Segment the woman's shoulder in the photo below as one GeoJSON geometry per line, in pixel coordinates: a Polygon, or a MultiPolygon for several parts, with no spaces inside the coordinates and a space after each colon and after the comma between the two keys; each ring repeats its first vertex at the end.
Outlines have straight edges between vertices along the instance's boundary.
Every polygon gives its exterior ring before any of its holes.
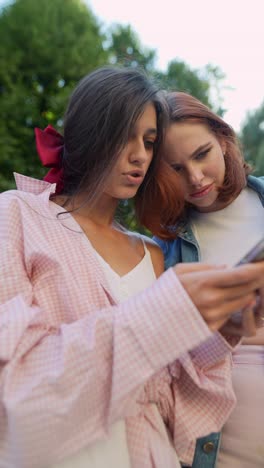
{"type": "Polygon", "coordinates": [[[12,209],[18,209],[22,211],[27,211],[29,208],[34,211],[39,212],[45,211],[49,208],[50,196],[54,194],[56,188],[56,184],[51,184],[43,180],[35,179],[31,177],[16,173],[14,173],[17,188],[0,193],[0,197],[1,215],[5,208],[12,209]]]}
{"type": "Polygon", "coordinates": [[[162,251],[160,247],[156,241],[155,242],[154,238],[151,238],[146,235],[139,233],[134,232],[130,232],[130,235],[135,236],[136,240],[137,238],[140,243],[140,241],[150,250],[158,253],[161,255],[162,255],[162,251]]]}
{"type": "Polygon", "coordinates": [[[9,210],[18,206],[19,206],[20,201],[21,199],[21,195],[19,191],[15,189],[11,189],[13,190],[8,190],[3,192],[0,194],[0,198],[1,214],[3,214],[3,210],[5,210],[5,208],[9,209],[9,210]]]}
{"type": "Polygon", "coordinates": [[[21,201],[18,195],[18,190],[9,190],[0,194],[0,215],[1,219],[0,228],[0,242],[4,240],[11,244],[19,246],[22,238],[23,223],[24,221],[23,211],[21,208],[21,201]]]}
{"type": "Polygon", "coordinates": [[[163,257],[163,253],[161,248],[155,240],[144,235],[142,235],[142,239],[149,250],[156,253],[158,255],[163,257]]]}
{"type": "Polygon", "coordinates": [[[22,191],[17,189],[13,189],[1,193],[0,196],[0,200],[1,214],[3,214],[3,211],[8,210],[8,211],[13,210],[17,211],[17,210],[21,211],[31,202],[37,198],[37,195],[27,192],[22,191]]]}
{"type": "Polygon", "coordinates": [[[164,269],[164,257],[163,252],[160,246],[152,239],[146,236],[142,235],[142,239],[145,244],[146,247],[150,253],[152,261],[156,276],[158,277],[159,276],[163,273],[164,269]]]}
{"type": "Polygon", "coordinates": [[[143,243],[145,251],[147,250],[149,252],[155,273],[157,277],[159,276],[163,273],[164,269],[164,256],[162,250],[158,244],[151,238],[146,235],[139,233],[133,232],[129,232],[129,236],[130,234],[137,242],[142,244],[143,243]]]}
{"type": "Polygon", "coordinates": [[[45,196],[39,196],[38,194],[32,193],[18,189],[14,189],[0,193],[0,210],[1,224],[7,228],[17,232],[23,230],[26,226],[30,228],[32,223],[36,224],[36,219],[40,220],[44,216],[46,219],[51,217],[49,205],[49,193],[45,196]]]}

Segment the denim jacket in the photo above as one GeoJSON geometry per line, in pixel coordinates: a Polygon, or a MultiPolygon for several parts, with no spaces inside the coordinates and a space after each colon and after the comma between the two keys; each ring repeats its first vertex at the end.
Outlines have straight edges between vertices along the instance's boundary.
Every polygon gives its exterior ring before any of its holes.
{"type": "MultiPolygon", "coordinates": [[[[196,262],[200,261],[200,251],[199,246],[191,228],[190,223],[186,222],[177,226],[179,233],[176,240],[166,241],[162,240],[156,237],[153,238],[159,245],[164,253],[165,261],[165,268],[167,269],[177,263],[186,262],[196,262]]],[[[208,436],[198,439],[197,442],[192,468],[215,468],[216,464],[217,455],[220,443],[220,433],[213,433],[208,436]]],[[[264,207],[264,177],[256,177],[249,175],[247,179],[247,185],[258,194],[262,204],[264,207]]]]}

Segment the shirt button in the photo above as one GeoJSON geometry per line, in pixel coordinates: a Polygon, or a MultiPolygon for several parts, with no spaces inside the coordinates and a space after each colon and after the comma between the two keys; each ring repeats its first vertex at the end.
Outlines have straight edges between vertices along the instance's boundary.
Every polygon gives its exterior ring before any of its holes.
{"type": "Polygon", "coordinates": [[[206,454],[210,454],[211,453],[215,450],[215,446],[214,442],[210,441],[208,442],[206,442],[203,446],[203,450],[206,454]]]}

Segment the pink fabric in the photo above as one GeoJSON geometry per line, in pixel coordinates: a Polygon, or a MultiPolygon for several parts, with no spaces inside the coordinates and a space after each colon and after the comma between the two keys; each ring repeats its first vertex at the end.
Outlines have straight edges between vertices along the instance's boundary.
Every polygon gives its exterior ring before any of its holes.
{"type": "Polygon", "coordinates": [[[67,214],[57,216],[63,209],[48,199],[56,187],[48,183],[16,175],[19,191],[11,191],[0,195],[0,396],[0,459],[2,468],[37,468],[49,466],[106,436],[108,429],[116,420],[125,419],[132,468],[175,468],[165,427],[169,428],[176,451],[186,462],[191,461],[196,437],[219,430],[228,417],[235,403],[230,377],[230,347],[219,334],[210,332],[171,269],[145,291],[117,305],[113,294],[89,241],[73,218],[67,214]]]}
{"type": "Polygon", "coordinates": [[[233,353],[233,384],[237,399],[237,404],[224,427],[222,433],[221,445],[218,459],[217,468],[224,468],[228,467],[237,468],[263,468],[264,464],[264,442],[263,419],[264,395],[264,345],[242,345],[233,353]]]}

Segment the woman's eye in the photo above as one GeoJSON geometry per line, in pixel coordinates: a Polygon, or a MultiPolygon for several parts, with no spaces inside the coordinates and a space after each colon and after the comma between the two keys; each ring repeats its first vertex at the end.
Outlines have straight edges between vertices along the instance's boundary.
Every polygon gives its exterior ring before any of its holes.
{"type": "Polygon", "coordinates": [[[182,166],[175,165],[171,165],[172,169],[177,172],[181,172],[183,168],[182,167],[182,166]]]}
{"type": "Polygon", "coordinates": [[[146,140],[144,144],[145,144],[145,148],[148,149],[153,149],[155,142],[156,141],[150,140],[146,140]]]}
{"type": "Polygon", "coordinates": [[[206,149],[206,150],[202,152],[197,154],[195,157],[196,160],[200,160],[206,157],[209,152],[211,148],[210,148],[206,149]]]}

